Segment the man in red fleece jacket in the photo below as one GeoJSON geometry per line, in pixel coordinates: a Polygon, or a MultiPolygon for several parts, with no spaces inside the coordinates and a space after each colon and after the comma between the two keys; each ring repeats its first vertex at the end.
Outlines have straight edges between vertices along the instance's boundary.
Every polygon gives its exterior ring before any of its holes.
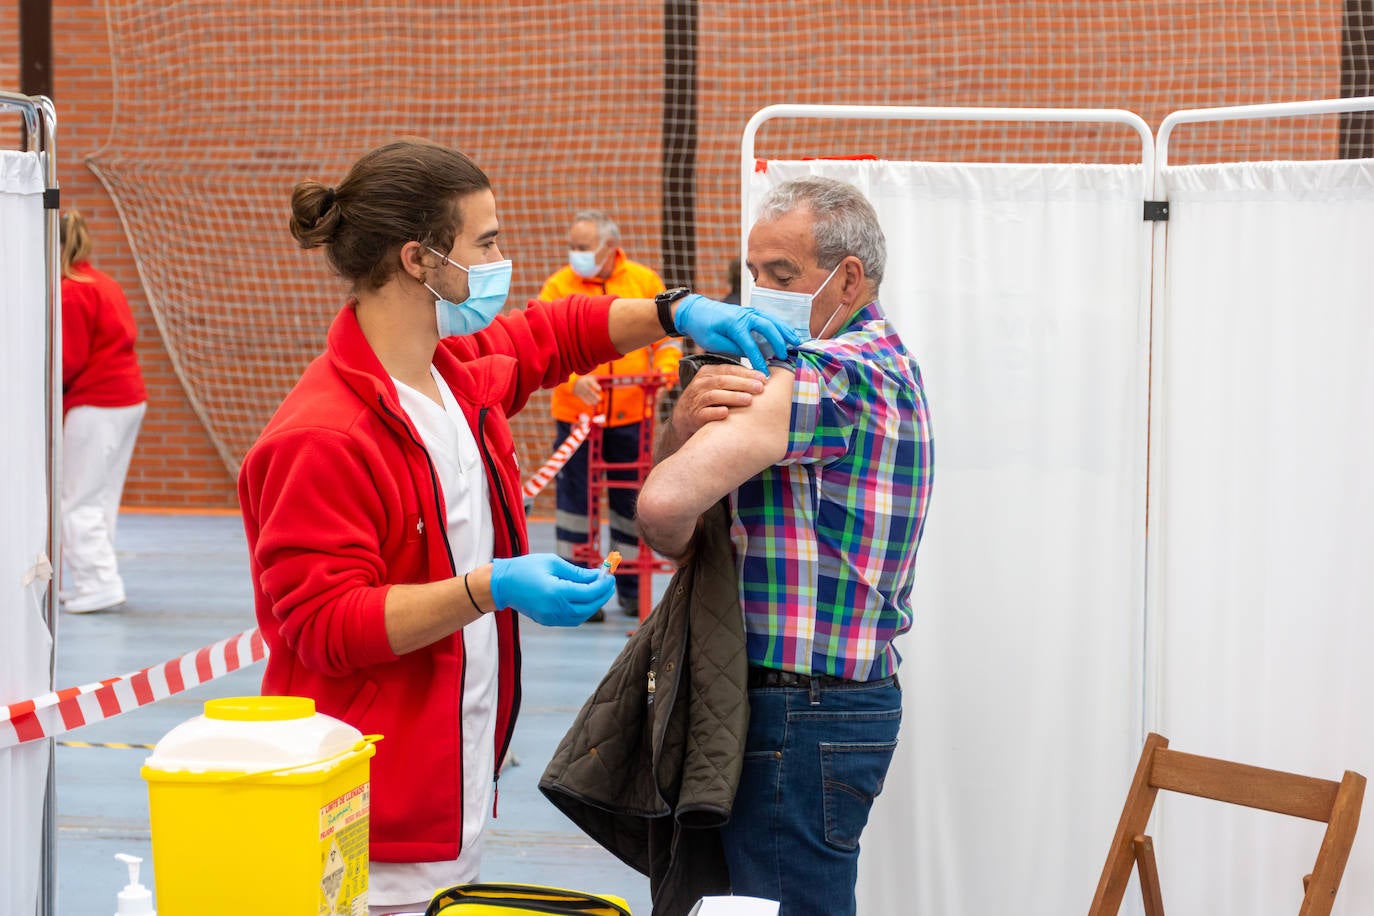
{"type": "Polygon", "coordinates": [[[370,899],[374,913],[423,908],[435,889],[477,879],[486,817],[519,706],[518,614],[544,625],[575,626],[600,607],[613,591],[613,578],[546,554],[529,554],[510,417],[524,407],[532,393],[669,334],[688,333],[709,348],[746,356],[758,367],[797,339],[780,321],[678,289],[649,300],[577,295],[502,314],[512,267],[501,255],[495,198],[486,175],[463,154],[436,144],[414,140],[391,143],[363,156],[336,189],[306,180],[293,190],[291,230],[303,248],[324,247],[331,265],[353,288],[329,330],[326,351],[309,366],[246,457],[238,478],[260,627],[270,649],[262,692],[314,697],[318,710],[384,737],[372,762],[370,899]]]}

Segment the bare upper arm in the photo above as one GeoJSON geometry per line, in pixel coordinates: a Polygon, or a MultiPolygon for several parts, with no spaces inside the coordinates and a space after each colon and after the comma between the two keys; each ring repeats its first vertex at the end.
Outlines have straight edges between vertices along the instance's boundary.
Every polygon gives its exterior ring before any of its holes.
{"type": "Polygon", "coordinates": [[[773,367],[760,395],[755,395],[748,407],[732,408],[725,419],[707,423],[699,429],[671,456],[660,463],[649,477],[640,495],[641,506],[653,511],[667,512],[678,518],[697,515],[755,475],[781,461],[787,453],[795,376],[792,369],[773,367]]]}

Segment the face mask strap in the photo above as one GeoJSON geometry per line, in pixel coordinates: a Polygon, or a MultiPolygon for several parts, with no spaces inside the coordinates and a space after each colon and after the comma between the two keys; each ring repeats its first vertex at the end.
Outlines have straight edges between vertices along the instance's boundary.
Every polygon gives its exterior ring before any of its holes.
{"type": "MultiPolygon", "coordinates": [[[[824,325],[817,337],[818,339],[823,338],[831,323],[842,308],[844,308],[844,303],[842,299],[824,325]]],[[[813,296],[819,293],[830,281],[838,270],[844,259],[838,262],[827,278],[816,291],[813,296]]]]}
{"type": "MultiPolygon", "coordinates": [[[[429,246],[425,246],[425,248],[440,257],[442,261],[464,270],[465,272],[469,272],[467,268],[462,267],[448,257],[429,246]]],[[[422,279],[422,284],[431,294],[435,296],[436,304],[450,301],[422,279]]]]}
{"type": "Polygon", "coordinates": [[[831,323],[842,308],[844,308],[844,304],[842,300],[827,320],[820,333],[817,335],[818,339],[823,338],[831,323]]]}
{"type": "Polygon", "coordinates": [[[469,274],[471,269],[457,263],[447,256],[441,253],[429,246],[424,246],[430,251],[438,256],[445,262],[469,274]]]}
{"type": "Polygon", "coordinates": [[[844,257],[835,266],[822,284],[811,294],[813,297],[819,294],[828,284],[837,272],[839,267],[843,263],[844,257]]]}

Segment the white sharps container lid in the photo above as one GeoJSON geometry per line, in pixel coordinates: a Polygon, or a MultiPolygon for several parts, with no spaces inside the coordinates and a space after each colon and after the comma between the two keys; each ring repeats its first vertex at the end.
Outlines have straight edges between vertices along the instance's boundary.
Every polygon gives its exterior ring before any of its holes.
{"type": "Polygon", "coordinates": [[[146,767],[167,772],[251,772],[282,767],[302,767],[325,762],[356,747],[364,737],[358,729],[333,717],[315,712],[314,700],[302,697],[261,696],[213,699],[205,702],[205,713],[176,726],[161,739],[146,762],[146,767]]]}

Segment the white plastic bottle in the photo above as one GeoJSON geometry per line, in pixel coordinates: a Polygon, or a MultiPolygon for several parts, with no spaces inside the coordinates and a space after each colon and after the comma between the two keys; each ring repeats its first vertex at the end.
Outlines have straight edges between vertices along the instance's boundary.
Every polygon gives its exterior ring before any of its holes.
{"type": "Polygon", "coordinates": [[[129,874],[129,884],[120,891],[117,897],[117,911],[115,916],[156,916],[152,903],[152,895],[150,890],[139,882],[139,872],[142,858],[119,852],[114,858],[127,865],[129,874]]]}

